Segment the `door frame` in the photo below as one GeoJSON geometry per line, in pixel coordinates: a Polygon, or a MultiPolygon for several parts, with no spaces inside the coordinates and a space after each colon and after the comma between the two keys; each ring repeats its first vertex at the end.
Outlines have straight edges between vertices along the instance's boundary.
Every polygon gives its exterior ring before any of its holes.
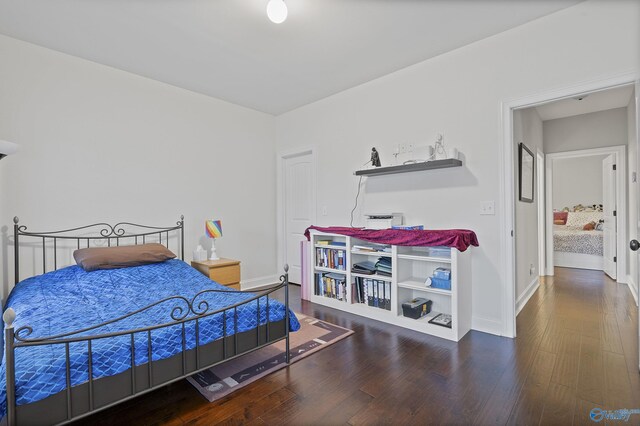
{"type": "Polygon", "coordinates": [[[628,72],[554,89],[546,89],[538,93],[514,99],[505,99],[501,102],[503,138],[500,147],[501,170],[500,189],[502,202],[499,228],[502,232],[499,237],[501,249],[500,253],[501,274],[505,287],[502,314],[502,334],[507,337],[516,337],[516,266],[514,229],[515,221],[515,180],[513,126],[513,110],[529,107],[586,94],[632,84],[640,78],[640,72],[628,72]]]}
{"type": "Polygon", "coordinates": [[[626,189],[627,179],[627,166],[626,145],[615,146],[553,153],[546,154],[546,180],[549,184],[546,193],[546,209],[545,213],[547,226],[545,232],[546,236],[547,264],[547,275],[554,276],[553,241],[553,164],[555,160],[605,155],[614,155],[616,167],[616,250],[617,261],[616,270],[618,283],[627,283],[626,263],[627,237],[627,193],[626,189]]]}
{"type": "Polygon", "coordinates": [[[542,276],[546,275],[546,254],[547,250],[546,243],[546,220],[545,209],[547,205],[547,201],[544,195],[546,191],[545,185],[546,179],[546,175],[544,172],[547,160],[545,154],[538,148],[536,152],[536,175],[537,183],[536,187],[537,191],[537,204],[538,244],[538,275],[542,276]]]}
{"type": "Polygon", "coordinates": [[[317,149],[313,146],[308,146],[279,152],[277,156],[277,160],[276,171],[277,175],[276,182],[277,186],[276,201],[276,215],[277,249],[276,271],[280,271],[285,263],[287,246],[286,241],[286,224],[285,220],[286,216],[285,201],[285,187],[286,183],[284,170],[285,164],[285,160],[296,157],[310,154],[312,163],[312,195],[311,193],[312,204],[311,221],[316,224],[317,218],[317,154],[316,156],[317,149]]]}

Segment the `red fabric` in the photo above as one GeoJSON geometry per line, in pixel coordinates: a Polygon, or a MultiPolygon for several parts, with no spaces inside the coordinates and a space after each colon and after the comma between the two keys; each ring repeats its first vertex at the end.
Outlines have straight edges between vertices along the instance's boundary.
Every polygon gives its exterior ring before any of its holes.
{"type": "Polygon", "coordinates": [[[305,235],[308,240],[310,239],[310,230],[316,230],[321,232],[339,234],[353,237],[374,243],[404,246],[443,246],[454,247],[463,253],[469,246],[479,246],[478,240],[476,235],[473,231],[461,229],[439,230],[397,230],[393,229],[373,230],[361,228],[339,227],[323,227],[311,226],[305,230],[305,235]]]}
{"type": "Polygon", "coordinates": [[[568,216],[568,212],[561,211],[561,212],[554,211],[553,213],[554,217],[553,216],[554,222],[561,220],[563,225],[567,225],[566,224],[568,216]]]}

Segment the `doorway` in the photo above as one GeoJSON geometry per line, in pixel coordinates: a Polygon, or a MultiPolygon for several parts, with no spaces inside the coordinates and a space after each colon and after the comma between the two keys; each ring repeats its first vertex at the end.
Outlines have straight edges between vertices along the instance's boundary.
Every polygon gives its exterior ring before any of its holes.
{"type": "Polygon", "coordinates": [[[302,284],[302,258],[301,245],[306,239],[304,235],[305,230],[315,222],[316,177],[314,152],[311,148],[300,152],[283,154],[279,157],[281,182],[282,234],[280,248],[283,263],[289,265],[289,279],[291,283],[302,284]]]}
{"type": "MultiPolygon", "coordinates": [[[[627,74],[536,94],[521,99],[505,101],[503,105],[503,143],[502,147],[503,171],[501,186],[503,198],[502,208],[504,213],[501,222],[503,233],[501,238],[503,259],[502,266],[503,275],[506,281],[504,304],[503,336],[516,337],[516,259],[516,240],[515,236],[516,220],[515,216],[517,193],[517,182],[515,178],[518,169],[514,165],[515,152],[517,148],[514,142],[514,112],[520,109],[537,106],[561,100],[573,99],[582,95],[601,92],[605,90],[627,86],[634,85],[637,77],[634,73],[627,74]]],[[[638,122],[637,111],[632,121],[638,122]]],[[[628,250],[625,243],[625,256],[628,250]]],[[[553,220],[547,216],[546,221],[553,220]]],[[[634,143],[634,149],[637,142],[637,137],[634,143]]],[[[546,255],[548,259],[549,254],[548,249],[546,255]]],[[[636,105],[638,93],[636,92],[636,105]]],[[[550,185],[546,181],[545,186],[550,185]]],[[[623,238],[628,239],[627,234],[623,238]]],[[[637,187],[632,190],[637,191],[637,187]]]]}
{"type": "Polygon", "coordinates": [[[627,241],[627,197],[626,184],[627,167],[626,146],[607,147],[547,154],[546,179],[548,183],[546,191],[546,216],[548,225],[545,232],[545,239],[547,254],[547,275],[554,276],[554,267],[561,267],[604,271],[609,277],[622,283],[627,283],[626,245],[627,241]],[[595,229],[585,230],[588,224],[593,224],[595,229]]]}

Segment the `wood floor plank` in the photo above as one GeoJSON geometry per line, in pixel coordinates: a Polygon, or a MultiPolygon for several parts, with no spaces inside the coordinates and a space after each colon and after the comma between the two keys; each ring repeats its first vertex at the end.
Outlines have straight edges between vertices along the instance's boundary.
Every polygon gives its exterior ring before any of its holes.
{"type": "Polygon", "coordinates": [[[573,425],[578,426],[594,426],[594,421],[590,417],[591,410],[596,409],[603,409],[602,405],[595,404],[589,401],[578,399],[576,402],[574,413],[573,425]]]}
{"type": "Polygon", "coordinates": [[[556,359],[556,361],[551,379],[552,382],[558,384],[565,386],[572,389],[576,388],[578,376],[579,359],[575,355],[565,354],[561,354],[556,359]]]}
{"type": "Polygon", "coordinates": [[[604,403],[605,407],[612,407],[613,409],[624,408],[632,408],[640,402],[632,400],[631,385],[625,359],[623,355],[610,352],[603,352],[603,362],[606,367],[604,372],[605,382],[604,403]]]}
{"type": "Polygon", "coordinates": [[[579,366],[577,388],[577,395],[578,397],[596,404],[604,404],[603,394],[604,388],[604,367],[600,341],[589,337],[583,336],[581,342],[581,349],[579,361],[579,366]]]}
{"type": "Polygon", "coordinates": [[[557,355],[540,350],[537,353],[514,408],[508,421],[508,424],[518,425],[523,424],[536,424],[539,422],[545,401],[545,396],[550,380],[557,355]]]}
{"type": "Polygon", "coordinates": [[[576,398],[574,390],[562,385],[551,382],[548,388],[540,421],[540,425],[572,425],[575,413],[576,398]]]}

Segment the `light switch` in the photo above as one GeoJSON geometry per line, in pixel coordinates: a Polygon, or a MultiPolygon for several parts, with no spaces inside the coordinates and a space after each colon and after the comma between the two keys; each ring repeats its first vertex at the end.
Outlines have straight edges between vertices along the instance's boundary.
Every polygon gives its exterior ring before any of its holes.
{"type": "Polygon", "coordinates": [[[322,216],[327,216],[328,214],[328,210],[327,206],[323,206],[322,209],[322,216]]]}
{"type": "Polygon", "coordinates": [[[495,215],[495,205],[494,201],[482,201],[480,207],[480,214],[483,215],[495,215]]]}

